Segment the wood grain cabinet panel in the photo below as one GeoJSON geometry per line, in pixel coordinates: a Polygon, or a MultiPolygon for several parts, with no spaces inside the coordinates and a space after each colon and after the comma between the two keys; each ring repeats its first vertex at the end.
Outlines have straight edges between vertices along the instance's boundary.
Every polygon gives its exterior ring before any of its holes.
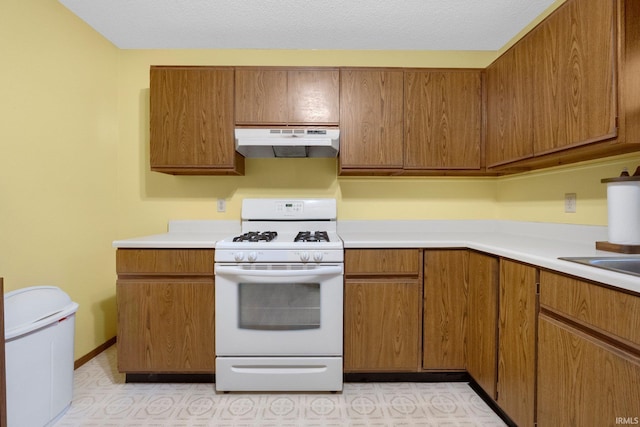
{"type": "Polygon", "coordinates": [[[640,297],[564,275],[544,270],[540,272],[540,303],[541,307],[552,311],[575,322],[604,334],[635,348],[640,352],[640,297]]]}
{"type": "Polygon", "coordinates": [[[533,96],[532,75],[532,38],[530,33],[522,39],[486,69],[487,95],[486,107],[487,115],[486,147],[487,167],[492,167],[518,160],[529,158],[533,156],[533,130],[532,102],[533,96]]]}
{"type": "Polygon", "coordinates": [[[534,155],[541,155],[579,144],[585,144],[616,137],[615,120],[617,113],[614,79],[615,68],[614,19],[615,2],[598,0],[574,0],[568,2],[562,9],[553,14],[535,30],[534,60],[531,64],[534,70],[534,155]]]}
{"type": "Polygon", "coordinates": [[[292,124],[318,124],[337,125],[339,121],[339,72],[336,68],[328,70],[288,70],[288,122],[292,124]]]}
{"type": "Polygon", "coordinates": [[[345,249],[344,345],[344,372],[390,372],[409,371],[416,372],[420,370],[422,321],[422,251],[417,249],[345,249]]]}
{"type": "Polygon", "coordinates": [[[423,368],[427,370],[466,370],[466,355],[465,351],[467,334],[468,292],[468,272],[469,252],[465,250],[425,250],[424,255],[423,346],[423,368]]]}
{"type": "Polygon", "coordinates": [[[472,377],[484,390],[490,397],[496,399],[497,371],[498,325],[499,258],[472,251],[469,252],[469,273],[467,346],[467,370],[472,377]]]}
{"type": "Polygon", "coordinates": [[[336,126],[339,121],[339,71],[335,69],[293,69],[271,68],[247,68],[237,67],[236,72],[236,87],[235,122],[240,125],[327,125],[336,126]]]}
{"type": "Polygon", "coordinates": [[[345,372],[418,371],[420,362],[420,339],[421,287],[418,281],[408,282],[390,280],[361,282],[356,280],[348,280],[345,284],[345,299],[344,368],[345,372]]]}
{"type": "Polygon", "coordinates": [[[235,77],[236,98],[235,107],[235,119],[237,124],[243,124],[286,123],[288,115],[287,94],[287,70],[259,69],[247,69],[237,68],[235,77]]]}
{"type": "Polygon", "coordinates": [[[637,425],[640,421],[640,357],[621,350],[555,319],[541,315],[539,326],[538,408],[537,415],[537,425],[541,427],[562,426],[594,426],[637,425]]]}
{"type": "Polygon", "coordinates": [[[482,79],[481,72],[477,70],[438,71],[414,70],[405,72],[405,82],[404,165],[405,169],[467,169],[478,170],[481,166],[482,88],[482,79]]]}
{"type": "Polygon", "coordinates": [[[116,268],[118,272],[116,291],[118,318],[118,368],[121,373],[159,373],[176,374],[213,373],[215,369],[214,328],[214,277],[213,273],[214,249],[118,249],[116,256],[116,268]]]}
{"type": "Polygon", "coordinates": [[[411,277],[417,278],[421,276],[421,251],[418,249],[349,249],[345,251],[345,273],[347,278],[355,277],[372,276],[411,277]]]}
{"type": "Polygon", "coordinates": [[[116,255],[116,260],[117,272],[120,276],[127,275],[164,275],[168,274],[191,275],[213,275],[214,269],[214,249],[136,249],[122,248],[117,250],[116,255]]]}
{"type": "Polygon", "coordinates": [[[498,373],[497,403],[517,425],[523,427],[534,426],[535,418],[537,317],[537,269],[524,264],[502,259],[500,263],[499,324],[498,373]]]}
{"type": "Polygon", "coordinates": [[[152,66],[150,73],[150,158],[151,170],[173,174],[244,174],[244,158],[235,152],[234,125],[234,72],[232,68],[201,67],[166,67],[152,66]]]}
{"type": "Polygon", "coordinates": [[[214,282],[213,278],[201,281],[166,280],[162,281],[117,280],[118,331],[118,367],[121,372],[134,373],[211,373],[215,371],[214,324],[214,282]]]}
{"type": "Polygon", "coordinates": [[[340,70],[340,129],[341,133],[340,162],[340,173],[388,174],[401,172],[403,168],[403,72],[399,70],[373,69],[349,69],[345,68],[340,70]]]}

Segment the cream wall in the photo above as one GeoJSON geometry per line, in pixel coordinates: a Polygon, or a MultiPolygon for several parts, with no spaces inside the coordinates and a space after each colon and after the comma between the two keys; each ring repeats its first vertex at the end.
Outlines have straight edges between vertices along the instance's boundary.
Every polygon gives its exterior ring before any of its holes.
{"type": "Polygon", "coordinates": [[[600,225],[607,225],[606,184],[601,184],[601,179],[619,176],[625,166],[631,175],[640,164],[640,153],[633,153],[601,160],[586,162],[571,166],[559,167],[499,178],[496,182],[496,203],[498,211],[498,218],[514,220],[581,224],[600,225]],[[564,199],[565,193],[577,193],[576,213],[564,213],[564,199]]]}
{"type": "Polygon", "coordinates": [[[116,234],[118,196],[116,189],[117,156],[116,149],[117,128],[118,50],[54,0],[2,0],[0,6],[0,160],[0,275],[4,277],[5,291],[36,285],[58,285],[79,304],[76,320],[76,357],[83,355],[115,335],[114,257],[111,242],[116,234]]]}

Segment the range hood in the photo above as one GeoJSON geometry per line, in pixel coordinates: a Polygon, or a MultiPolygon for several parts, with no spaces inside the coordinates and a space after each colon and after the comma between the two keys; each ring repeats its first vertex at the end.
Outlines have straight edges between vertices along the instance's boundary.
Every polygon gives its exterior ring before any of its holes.
{"type": "Polygon", "coordinates": [[[292,128],[280,129],[270,128],[235,128],[236,151],[248,158],[261,158],[284,157],[288,158],[321,157],[336,157],[339,150],[339,129],[331,128],[298,129],[292,128]]]}

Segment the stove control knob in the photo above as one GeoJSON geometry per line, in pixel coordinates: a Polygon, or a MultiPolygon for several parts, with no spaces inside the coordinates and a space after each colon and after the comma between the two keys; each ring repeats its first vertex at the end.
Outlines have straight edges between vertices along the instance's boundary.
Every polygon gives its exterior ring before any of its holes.
{"type": "Polygon", "coordinates": [[[244,253],[242,252],[235,252],[233,255],[236,262],[241,262],[244,258],[244,253]]]}
{"type": "Polygon", "coordinates": [[[251,262],[255,262],[257,258],[257,253],[253,251],[248,253],[248,261],[251,262]]]}
{"type": "Polygon", "coordinates": [[[315,262],[321,262],[323,258],[323,253],[318,251],[317,251],[313,253],[313,258],[315,262]]]}
{"type": "Polygon", "coordinates": [[[301,251],[299,254],[301,261],[305,262],[309,261],[310,257],[309,253],[306,251],[301,251]]]}

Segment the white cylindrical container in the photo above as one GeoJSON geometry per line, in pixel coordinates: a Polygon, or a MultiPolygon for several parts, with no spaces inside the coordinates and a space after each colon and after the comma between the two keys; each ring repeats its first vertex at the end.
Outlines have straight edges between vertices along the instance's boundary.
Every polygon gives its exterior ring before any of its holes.
{"type": "Polygon", "coordinates": [[[78,304],[71,301],[70,297],[59,288],[51,286],[35,286],[10,292],[4,295],[6,374],[7,427],[38,426],[50,426],[60,419],[70,406],[73,394],[74,348],[75,316],[78,304]]]}
{"type": "Polygon", "coordinates": [[[608,240],[610,243],[623,245],[640,245],[640,177],[636,176],[625,176],[616,178],[603,179],[602,182],[607,184],[608,227],[608,240]]]}

